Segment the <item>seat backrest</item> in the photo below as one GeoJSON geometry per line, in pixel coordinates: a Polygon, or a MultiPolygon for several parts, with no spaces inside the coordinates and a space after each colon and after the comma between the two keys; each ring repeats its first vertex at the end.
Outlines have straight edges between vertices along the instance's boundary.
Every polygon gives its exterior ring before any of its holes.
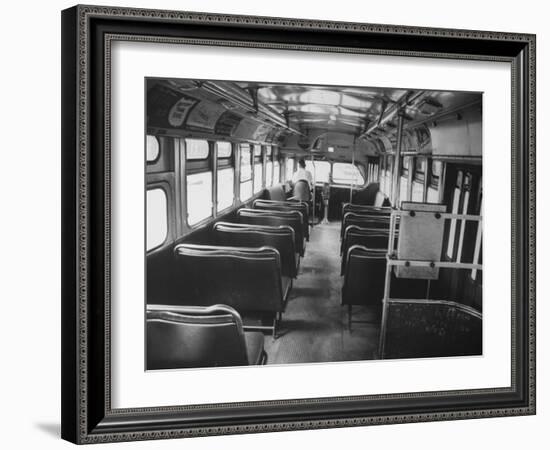
{"type": "Polygon", "coordinates": [[[346,228],[342,242],[341,251],[342,258],[341,271],[341,275],[344,274],[348,251],[352,246],[357,245],[363,246],[369,249],[384,250],[387,252],[388,246],[389,231],[381,229],[363,228],[353,225],[346,228]]]}
{"type": "Polygon", "coordinates": [[[273,247],[252,248],[188,244],[179,244],[174,249],[177,288],[181,296],[178,304],[208,306],[215,304],[225,304],[234,308],[241,314],[245,312],[280,312],[284,308],[281,274],[281,265],[279,252],[273,247]]]}
{"type": "Polygon", "coordinates": [[[360,205],[349,203],[344,203],[342,207],[342,216],[349,212],[354,212],[360,214],[375,215],[386,216],[390,216],[391,212],[391,207],[382,207],[372,206],[360,205]]]}
{"type": "Polygon", "coordinates": [[[215,305],[208,307],[189,306],[185,307],[176,307],[164,305],[147,305],[147,370],[201,367],[248,365],[246,346],[241,318],[233,308],[225,305],[215,305]]]}
{"type": "Polygon", "coordinates": [[[390,216],[383,215],[369,214],[361,214],[353,212],[347,212],[344,216],[342,222],[341,234],[341,238],[343,239],[343,235],[346,228],[351,225],[355,225],[364,228],[377,228],[382,229],[389,230],[390,222],[390,216]]]}
{"type": "Polygon", "coordinates": [[[302,214],[303,222],[303,232],[305,237],[309,239],[309,208],[307,203],[299,201],[280,202],[274,201],[257,199],[253,203],[253,208],[258,209],[274,211],[297,211],[302,214]]]}
{"type": "Polygon", "coordinates": [[[470,307],[452,301],[430,300],[392,299],[388,303],[384,352],[383,358],[408,358],[454,356],[480,355],[482,351],[482,318],[481,313],[470,307]]]}
{"type": "Polygon", "coordinates": [[[226,246],[247,247],[256,247],[269,246],[274,248],[280,253],[282,275],[295,278],[297,274],[297,266],[294,236],[294,230],[289,225],[273,226],[246,224],[223,222],[217,222],[213,228],[213,237],[216,245],[226,246]]]}
{"type": "Polygon", "coordinates": [[[291,226],[293,228],[295,235],[295,247],[297,252],[302,256],[304,255],[304,249],[303,216],[299,211],[272,211],[246,208],[242,208],[237,211],[237,221],[241,223],[276,226],[285,225],[291,226]]]}
{"type": "Polygon", "coordinates": [[[286,194],[282,184],[277,184],[268,188],[267,189],[266,195],[268,200],[283,201],[287,200],[286,199],[286,194]]]}
{"type": "Polygon", "coordinates": [[[311,194],[310,187],[309,183],[305,180],[298,180],[294,184],[292,197],[298,200],[307,202],[311,201],[311,194]]]}
{"type": "Polygon", "coordinates": [[[384,295],[384,285],[386,265],[386,250],[376,249],[369,249],[363,246],[355,245],[349,248],[346,257],[347,258],[344,276],[344,283],[342,289],[342,304],[355,305],[380,305],[384,295]]]}
{"type": "Polygon", "coordinates": [[[357,204],[366,205],[374,205],[376,196],[379,191],[379,182],[371,182],[363,189],[359,190],[355,192],[352,199],[353,203],[357,204]]]}

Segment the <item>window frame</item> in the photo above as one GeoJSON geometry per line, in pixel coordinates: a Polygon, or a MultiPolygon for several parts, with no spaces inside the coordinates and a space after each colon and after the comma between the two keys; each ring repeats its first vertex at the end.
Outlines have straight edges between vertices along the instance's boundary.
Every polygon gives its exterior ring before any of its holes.
{"type": "Polygon", "coordinates": [[[171,196],[169,186],[163,182],[154,182],[156,183],[147,184],[145,191],[145,239],[145,254],[148,255],[166,246],[172,234],[171,200],[171,196]],[[166,234],[163,241],[159,244],[148,249],[147,246],[147,228],[148,208],[147,193],[158,189],[164,193],[166,201],[166,234]]]}

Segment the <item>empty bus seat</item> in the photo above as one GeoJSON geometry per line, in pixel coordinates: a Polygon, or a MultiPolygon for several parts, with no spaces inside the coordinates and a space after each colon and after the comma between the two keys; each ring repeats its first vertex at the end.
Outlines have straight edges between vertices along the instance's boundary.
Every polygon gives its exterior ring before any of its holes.
{"type": "Polygon", "coordinates": [[[282,275],[280,253],[272,247],[251,248],[188,244],[178,244],[174,250],[177,288],[180,296],[177,304],[186,305],[209,306],[216,304],[225,304],[236,309],[249,325],[253,319],[261,318],[263,322],[272,320],[272,325],[267,327],[274,332],[285,308],[292,281],[290,277],[282,275]]]}
{"type": "Polygon", "coordinates": [[[478,355],[482,354],[482,317],[481,313],[470,307],[452,301],[430,300],[392,299],[388,301],[386,318],[385,339],[383,358],[407,358],[478,355]]]}
{"type": "Polygon", "coordinates": [[[253,202],[253,208],[258,209],[278,211],[297,211],[301,213],[303,218],[303,227],[304,237],[309,241],[309,207],[306,202],[296,201],[286,201],[286,202],[267,200],[258,199],[253,202]]]}
{"type": "Polygon", "coordinates": [[[226,305],[215,305],[207,307],[190,306],[147,305],[147,351],[147,370],[204,367],[240,366],[265,364],[267,359],[264,347],[264,337],[262,333],[254,332],[244,332],[241,317],[234,309],[226,305]]]}
{"type": "Polygon", "coordinates": [[[353,245],[359,245],[370,249],[385,250],[387,253],[389,233],[387,230],[379,229],[363,228],[353,225],[346,228],[342,242],[341,251],[342,258],[341,267],[341,275],[344,275],[348,251],[353,245]]]}
{"type": "Polygon", "coordinates": [[[346,228],[351,225],[355,225],[364,228],[376,228],[389,230],[390,222],[390,216],[383,215],[377,214],[361,214],[353,212],[347,212],[342,219],[341,238],[342,239],[346,228]]]}
{"type": "Polygon", "coordinates": [[[386,266],[386,250],[376,249],[369,249],[363,246],[358,245],[354,245],[347,251],[344,278],[342,289],[342,305],[348,305],[348,326],[351,330],[352,316],[352,305],[374,306],[377,310],[381,307],[381,303],[384,295],[384,285],[386,266]]]}
{"type": "Polygon", "coordinates": [[[296,278],[298,272],[299,260],[299,254],[296,253],[295,249],[294,230],[288,225],[273,226],[222,222],[217,222],[213,228],[213,234],[215,245],[242,247],[258,247],[269,246],[274,248],[280,253],[281,261],[282,275],[287,277],[296,278]]]}
{"type": "Polygon", "coordinates": [[[237,210],[237,221],[240,223],[245,223],[261,225],[268,225],[273,226],[288,225],[293,228],[295,235],[295,243],[296,251],[303,257],[305,252],[305,247],[303,229],[303,217],[301,213],[297,211],[273,211],[245,208],[237,210]]]}
{"type": "Polygon", "coordinates": [[[379,188],[380,186],[378,182],[370,182],[364,189],[358,190],[354,193],[352,199],[353,203],[357,204],[366,205],[374,205],[376,197],[378,192],[380,192],[379,188]]]}
{"type": "Polygon", "coordinates": [[[286,193],[284,189],[283,184],[277,184],[275,185],[270,187],[266,189],[266,196],[268,200],[282,201],[286,201],[287,199],[286,193]]]}
{"type": "Polygon", "coordinates": [[[361,205],[350,203],[344,203],[342,206],[342,217],[344,217],[346,213],[351,212],[362,214],[388,216],[388,218],[391,214],[391,207],[387,207],[371,206],[361,205]]]}

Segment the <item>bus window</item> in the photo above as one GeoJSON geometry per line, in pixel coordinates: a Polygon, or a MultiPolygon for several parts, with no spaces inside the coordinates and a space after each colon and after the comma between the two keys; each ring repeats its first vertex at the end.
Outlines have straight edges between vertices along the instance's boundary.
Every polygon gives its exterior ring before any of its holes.
{"type": "Polygon", "coordinates": [[[423,157],[417,157],[415,163],[414,179],[412,185],[412,191],[411,200],[415,202],[422,202],[424,195],[424,184],[426,168],[426,159],[423,157]]]}
{"type": "Polygon", "coordinates": [[[267,161],[266,166],[266,187],[271,187],[273,184],[273,162],[271,161],[267,161]]]}
{"type": "Polygon", "coordinates": [[[168,220],[167,199],[165,191],[160,188],[155,188],[153,189],[147,190],[146,203],[146,211],[147,215],[146,226],[146,247],[148,251],[161,245],[166,240],[168,229],[168,220]]]}
{"type": "MultiPolygon", "coordinates": [[[[477,229],[474,251],[473,264],[481,264],[482,230],[482,226],[481,222],[478,222],[477,229]]],[[[477,277],[478,269],[473,269],[471,272],[471,279],[475,281],[477,277]]],[[[480,209],[479,214],[482,215],[482,201],[480,204],[480,209]]]]}
{"type": "Polygon", "coordinates": [[[156,136],[147,135],[146,140],[146,161],[149,163],[155,162],[159,156],[160,151],[159,142],[156,136]]]}
{"type": "MultiPolygon", "coordinates": [[[[462,179],[463,175],[462,171],[458,171],[457,180],[454,190],[452,204],[452,214],[458,214],[462,185],[462,179]]],[[[454,257],[455,238],[456,230],[456,219],[451,219],[450,227],[449,232],[447,249],[446,254],[448,258],[453,259],[454,257]]]]}
{"type": "Polygon", "coordinates": [[[217,157],[221,159],[230,158],[232,155],[232,146],[230,142],[216,142],[217,156],[217,157]]]}
{"type": "Polygon", "coordinates": [[[272,147],[270,146],[266,146],[266,154],[268,158],[272,156],[272,147]]]}
{"type": "Polygon", "coordinates": [[[187,175],[187,204],[188,224],[191,226],[201,221],[202,220],[212,216],[212,172],[204,172],[200,173],[187,175]]]}
{"type": "Polygon", "coordinates": [[[294,171],[294,159],[290,157],[286,159],[285,174],[286,181],[292,180],[292,178],[294,171]]]}
{"type": "Polygon", "coordinates": [[[254,166],[254,193],[258,193],[262,188],[262,181],[263,183],[262,176],[262,171],[263,167],[262,163],[256,163],[254,166]]]}
{"type": "Polygon", "coordinates": [[[274,162],[273,176],[273,180],[274,184],[276,184],[280,183],[280,163],[277,161],[274,162]]]}
{"type": "Polygon", "coordinates": [[[241,144],[240,147],[240,200],[245,201],[252,197],[252,153],[251,148],[249,144],[241,144]]]}
{"type": "MultiPolygon", "coordinates": [[[[471,175],[467,175],[464,179],[463,188],[464,192],[462,204],[462,210],[461,214],[467,214],[468,210],[470,197],[471,179],[471,175]]],[[[462,252],[464,237],[466,222],[465,220],[461,220],[458,244],[457,255],[456,262],[461,262],[462,256],[462,252]]]]}
{"type": "Polygon", "coordinates": [[[325,161],[314,161],[313,167],[311,164],[311,161],[309,161],[310,165],[308,166],[306,161],[306,169],[310,170],[314,177],[315,183],[324,183],[329,182],[330,176],[331,167],[329,162],[325,161]]]}
{"type": "Polygon", "coordinates": [[[427,195],[427,203],[439,203],[439,185],[441,177],[443,163],[440,161],[432,161],[429,165],[429,181],[427,195]]]}
{"type": "Polygon", "coordinates": [[[255,144],[254,147],[254,156],[257,157],[261,156],[262,152],[262,150],[261,145],[257,144],[255,144]]]}
{"type": "Polygon", "coordinates": [[[221,211],[228,207],[232,206],[234,197],[234,169],[231,167],[218,170],[217,200],[217,212],[221,211]]]}
{"type": "Polygon", "coordinates": [[[209,148],[208,141],[204,140],[196,139],[185,139],[186,151],[186,160],[193,160],[206,159],[209,154],[209,148]]]}
{"type": "Polygon", "coordinates": [[[365,181],[364,178],[356,166],[350,163],[334,163],[332,175],[333,179],[333,183],[338,184],[351,184],[360,186],[364,185],[365,181]]]}

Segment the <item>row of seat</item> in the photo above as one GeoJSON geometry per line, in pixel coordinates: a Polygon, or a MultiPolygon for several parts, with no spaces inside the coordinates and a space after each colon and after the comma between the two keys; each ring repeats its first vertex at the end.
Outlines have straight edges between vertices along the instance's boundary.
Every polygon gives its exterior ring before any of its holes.
{"type": "MultiPolygon", "coordinates": [[[[242,208],[237,211],[232,222],[222,221],[215,223],[207,238],[198,243],[183,242],[174,247],[174,262],[177,287],[182,296],[175,308],[184,308],[174,312],[172,306],[155,306],[156,310],[148,314],[148,324],[156,330],[149,334],[153,340],[166,339],[171,332],[176,342],[184,333],[188,342],[193,340],[199,349],[207,345],[203,340],[216,340],[226,332],[216,334],[212,329],[226,322],[218,317],[220,308],[234,311],[239,320],[231,319],[234,326],[222,325],[232,329],[242,327],[241,319],[247,330],[271,330],[275,338],[294,280],[298,275],[300,259],[305,253],[306,241],[309,236],[309,211],[307,203],[289,201],[255,200],[251,208],[242,208]],[[214,337],[205,337],[210,333],[215,333],[214,337]],[[185,320],[175,315],[184,314],[185,320]]],[[[194,367],[217,364],[226,365],[243,365],[245,360],[241,357],[227,357],[233,362],[229,364],[227,358],[206,357],[208,361],[200,360],[200,351],[189,360],[172,363],[170,357],[161,355],[156,350],[151,352],[152,358],[159,357],[163,362],[151,360],[151,366],[170,368],[175,364],[179,367],[194,367]]],[[[257,360],[248,358],[250,363],[257,360]]],[[[165,344],[169,349],[173,344],[165,344]]]]}
{"type": "Polygon", "coordinates": [[[386,256],[388,249],[389,230],[391,209],[386,207],[369,206],[346,203],[342,208],[341,241],[341,274],[344,278],[342,289],[342,304],[348,306],[348,326],[351,331],[353,305],[361,305],[379,308],[384,294],[384,283],[386,267],[386,256]]]}

